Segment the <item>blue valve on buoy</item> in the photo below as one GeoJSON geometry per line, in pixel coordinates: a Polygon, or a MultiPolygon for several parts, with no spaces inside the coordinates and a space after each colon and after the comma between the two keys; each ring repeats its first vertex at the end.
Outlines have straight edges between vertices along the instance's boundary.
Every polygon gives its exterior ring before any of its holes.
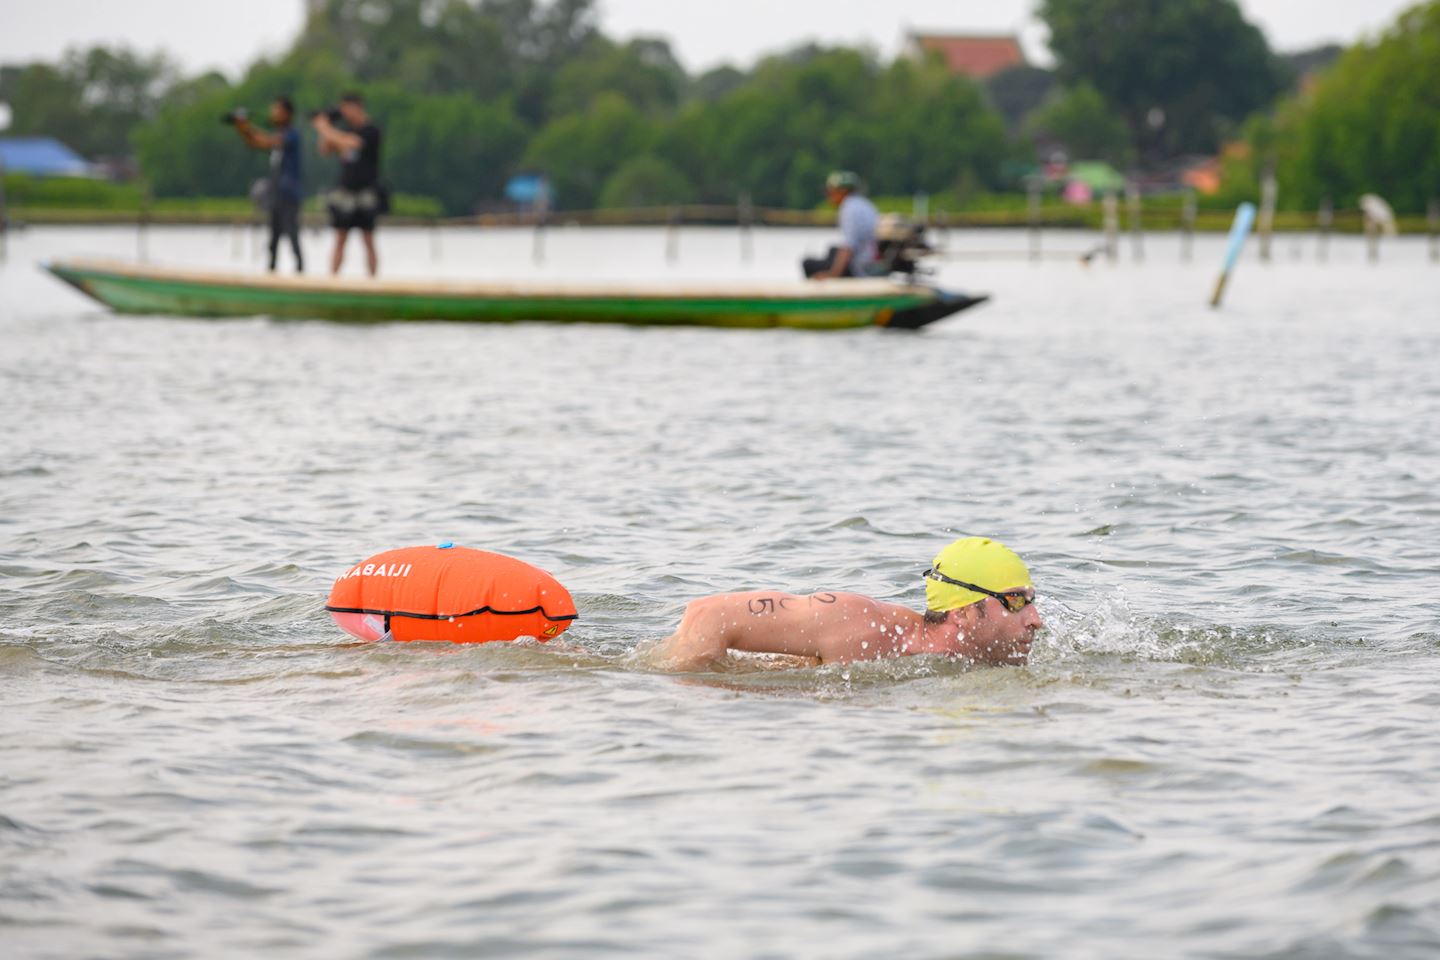
{"type": "Polygon", "coordinates": [[[451,541],[445,541],[438,544],[437,549],[451,549],[454,547],[454,543],[451,541]]]}

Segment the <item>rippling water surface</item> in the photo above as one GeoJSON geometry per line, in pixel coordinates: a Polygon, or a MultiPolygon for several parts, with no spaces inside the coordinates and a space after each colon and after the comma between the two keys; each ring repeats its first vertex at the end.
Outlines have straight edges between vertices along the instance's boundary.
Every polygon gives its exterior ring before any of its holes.
{"type": "MultiPolygon", "coordinates": [[[[1428,957],[1440,952],[1440,502],[1440,272],[1419,244],[1393,244],[1377,266],[1343,241],[1324,267],[1280,241],[1276,263],[1243,262],[1221,313],[1204,307],[1221,241],[1202,241],[1190,266],[1170,239],[1150,238],[1145,265],[953,261],[943,277],[997,300],[920,335],[497,326],[218,322],[113,317],[36,271],[37,259],[81,252],[133,255],[132,232],[35,229],[12,238],[0,286],[0,939],[18,957],[824,956],[829,957],[1428,957]],[[636,649],[669,631],[690,597],[732,588],[851,589],[919,606],[925,562],[948,539],[976,532],[1003,538],[1031,561],[1049,625],[1028,668],[968,670],[938,661],[670,676],[648,670],[636,649]],[[377,550],[444,539],[516,554],[551,570],[574,592],[583,614],[564,646],[353,645],[320,608],[334,576],[377,550]]],[[[760,233],[752,266],[729,231],[686,231],[672,266],[660,232],[552,232],[538,266],[526,232],[432,236],[388,230],[381,253],[393,275],[780,277],[822,234],[760,233]]],[[[205,228],[154,233],[154,260],[252,269],[247,238],[205,228]]],[[[1020,247],[1023,236],[973,234],[960,247],[1020,247]]]]}

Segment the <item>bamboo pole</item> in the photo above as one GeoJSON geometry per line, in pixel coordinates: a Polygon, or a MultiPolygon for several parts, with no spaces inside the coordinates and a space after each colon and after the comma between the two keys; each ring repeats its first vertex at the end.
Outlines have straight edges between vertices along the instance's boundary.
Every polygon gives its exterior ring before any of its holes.
{"type": "Polygon", "coordinates": [[[666,242],[666,258],[669,263],[677,263],[679,255],[679,227],[681,220],[681,213],[679,207],[672,207],[670,211],[666,242]]]}
{"type": "MultiPolygon", "coordinates": [[[[1427,219],[1429,238],[1429,252],[1431,261],[1440,263],[1440,198],[1432,197],[1429,201],[1427,209],[1427,219]]],[[[0,214],[3,214],[3,197],[0,197],[0,214]]]]}
{"type": "Polygon", "coordinates": [[[1193,256],[1193,245],[1197,207],[1196,192],[1192,189],[1186,189],[1183,200],[1181,219],[1181,262],[1190,263],[1193,256]]]}
{"type": "Polygon", "coordinates": [[[1042,254],[1041,248],[1042,242],[1040,224],[1041,190],[1038,178],[1032,177],[1028,185],[1027,215],[1029,235],[1029,258],[1033,261],[1040,261],[1042,254]]]}
{"type": "Polygon", "coordinates": [[[144,181],[141,186],[140,209],[137,221],[137,260],[142,263],[148,262],[148,229],[151,210],[152,191],[148,181],[144,181]]]}
{"type": "Polygon", "coordinates": [[[738,199],[738,218],[740,222],[740,232],[741,256],[742,262],[749,263],[753,261],[754,252],[753,241],[753,223],[754,215],[753,200],[750,192],[743,192],[738,199]]]}
{"type": "Polygon", "coordinates": [[[0,158],[0,262],[4,261],[7,255],[9,226],[8,213],[4,184],[5,168],[3,158],[0,158]]]}
{"type": "Polygon", "coordinates": [[[1317,257],[1320,262],[1326,262],[1328,258],[1329,234],[1333,224],[1334,214],[1333,205],[1331,200],[1328,196],[1322,199],[1317,215],[1317,257]]]}
{"type": "Polygon", "coordinates": [[[1132,259],[1137,263],[1144,262],[1143,235],[1141,217],[1141,194],[1137,183],[1130,181],[1126,186],[1128,223],[1131,235],[1132,247],[1132,259]]]}
{"type": "Polygon", "coordinates": [[[1111,190],[1106,192],[1102,202],[1103,216],[1104,244],[1107,260],[1114,264],[1118,256],[1118,243],[1119,223],[1118,198],[1115,192],[1111,190]]]}
{"type": "Polygon", "coordinates": [[[1273,171],[1267,170],[1262,179],[1261,186],[1261,201],[1258,219],[1259,253],[1262,262],[1270,263],[1275,209],[1278,191],[1278,185],[1273,171]]]}
{"type": "Polygon", "coordinates": [[[549,199],[547,193],[542,192],[536,201],[534,227],[532,242],[532,261],[536,264],[543,264],[545,259],[545,234],[549,210],[549,199]]]}

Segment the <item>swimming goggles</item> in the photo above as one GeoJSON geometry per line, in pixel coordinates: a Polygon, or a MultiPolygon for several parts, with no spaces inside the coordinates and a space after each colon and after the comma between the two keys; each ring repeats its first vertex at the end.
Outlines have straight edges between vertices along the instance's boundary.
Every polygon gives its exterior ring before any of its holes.
{"type": "Polygon", "coordinates": [[[1000,600],[1009,613],[1018,613],[1034,602],[1033,591],[1022,591],[996,592],[974,584],[953,579],[942,574],[933,567],[923,575],[927,578],[953,585],[1000,600]]]}

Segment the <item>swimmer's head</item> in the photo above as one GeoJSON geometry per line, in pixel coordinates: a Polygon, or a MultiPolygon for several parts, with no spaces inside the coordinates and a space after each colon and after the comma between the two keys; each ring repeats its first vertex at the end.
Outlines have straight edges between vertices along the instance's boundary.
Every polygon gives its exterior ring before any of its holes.
{"type": "Polygon", "coordinates": [[[936,555],[926,576],[927,609],[937,612],[946,612],[979,602],[990,596],[1033,589],[1033,583],[1027,567],[1018,555],[1003,545],[988,538],[968,537],[953,542],[936,555]]]}
{"type": "Polygon", "coordinates": [[[956,651],[985,662],[1023,663],[1028,656],[1030,640],[1043,624],[1034,605],[1034,586],[1027,567],[1017,554],[989,538],[971,537],[955,541],[936,555],[926,575],[927,622],[934,624],[950,623],[956,630],[956,651]]]}

